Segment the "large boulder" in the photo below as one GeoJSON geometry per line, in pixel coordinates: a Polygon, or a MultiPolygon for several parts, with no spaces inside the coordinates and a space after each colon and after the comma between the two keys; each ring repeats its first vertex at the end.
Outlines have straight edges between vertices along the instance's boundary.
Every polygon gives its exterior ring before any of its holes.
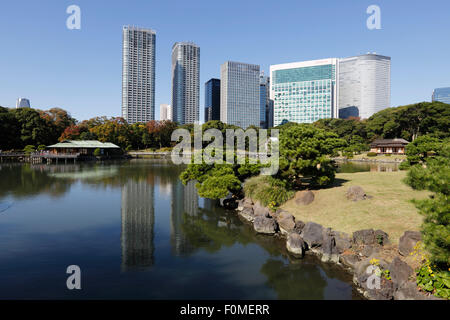
{"type": "Polygon", "coordinates": [[[267,208],[261,205],[259,201],[258,201],[253,205],[254,215],[257,216],[261,216],[270,217],[270,210],[267,208]]]}
{"type": "Polygon", "coordinates": [[[427,296],[421,293],[418,289],[416,282],[412,281],[408,281],[403,284],[400,288],[398,288],[394,294],[394,299],[397,300],[442,300],[434,296],[427,296]]]}
{"type": "Polygon", "coordinates": [[[286,247],[288,251],[296,256],[303,257],[306,248],[306,244],[298,233],[290,233],[287,238],[286,247]]]}
{"type": "Polygon", "coordinates": [[[295,219],[293,215],[288,212],[285,211],[278,213],[277,220],[281,233],[287,235],[292,232],[294,231],[295,225],[295,219]]]}
{"type": "Polygon", "coordinates": [[[382,275],[377,275],[377,270],[385,270],[389,267],[387,263],[376,255],[373,255],[356,263],[353,278],[354,283],[359,286],[366,298],[376,300],[393,300],[394,286],[392,281],[388,280],[382,275]],[[371,262],[373,258],[378,260],[378,266],[373,266],[371,262]]]}
{"type": "Polygon", "coordinates": [[[353,232],[353,242],[357,245],[374,245],[375,243],[375,233],[373,229],[364,229],[366,230],[361,230],[353,232]]]}
{"type": "Polygon", "coordinates": [[[339,253],[342,253],[352,247],[352,238],[347,233],[335,231],[335,237],[336,247],[339,253]]]}
{"type": "Polygon", "coordinates": [[[399,253],[404,256],[408,256],[410,253],[414,251],[414,247],[416,246],[417,242],[421,241],[422,239],[421,233],[417,231],[406,231],[403,235],[399,240],[399,244],[398,249],[399,249],[399,253]]]}
{"type": "Polygon", "coordinates": [[[297,205],[308,205],[314,201],[315,197],[313,192],[308,190],[306,191],[298,191],[295,196],[295,201],[297,205]]]}
{"type": "Polygon", "coordinates": [[[352,269],[354,269],[357,262],[358,263],[360,261],[358,255],[354,254],[342,254],[344,255],[340,255],[340,260],[339,258],[340,263],[352,269]]]}
{"type": "Polygon", "coordinates": [[[309,249],[311,249],[316,247],[320,247],[322,245],[323,235],[323,227],[319,224],[312,222],[307,222],[304,227],[302,231],[301,235],[303,239],[307,244],[309,249]]]}
{"type": "Polygon", "coordinates": [[[253,222],[255,218],[252,207],[244,207],[243,210],[238,212],[239,215],[244,219],[250,222],[253,222]]]}
{"type": "Polygon", "coordinates": [[[347,191],[346,196],[348,200],[356,201],[365,200],[369,198],[365,192],[362,187],[358,186],[350,186],[347,191]]]}
{"type": "Polygon", "coordinates": [[[408,282],[409,278],[413,273],[413,269],[406,263],[399,258],[400,257],[395,257],[391,263],[389,264],[388,269],[389,269],[391,278],[394,284],[394,288],[397,289],[401,287],[407,282],[408,282]]]}
{"type": "Polygon", "coordinates": [[[260,215],[256,216],[253,223],[254,229],[256,232],[264,234],[275,234],[278,228],[275,219],[270,218],[260,215]]]}

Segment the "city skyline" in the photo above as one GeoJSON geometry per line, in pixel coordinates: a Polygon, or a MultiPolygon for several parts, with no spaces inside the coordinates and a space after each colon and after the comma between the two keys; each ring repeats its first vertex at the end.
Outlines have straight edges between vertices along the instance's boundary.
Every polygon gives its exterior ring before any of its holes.
{"type": "MultiPolygon", "coordinates": [[[[83,19],[81,30],[68,30],[65,25],[67,3],[53,2],[49,4],[26,3],[28,10],[19,10],[25,2],[17,1],[13,3],[5,3],[0,14],[4,42],[11,49],[3,51],[0,57],[0,66],[5,76],[0,82],[0,105],[13,108],[17,97],[25,96],[32,100],[34,107],[44,109],[59,107],[66,109],[79,120],[88,119],[97,115],[120,116],[121,94],[119,32],[123,25],[131,24],[154,29],[158,34],[158,45],[156,49],[156,73],[155,106],[170,100],[170,47],[177,39],[190,39],[202,47],[203,54],[200,82],[219,77],[219,65],[225,60],[244,61],[260,65],[262,70],[268,72],[270,64],[274,64],[325,58],[331,56],[347,57],[374,51],[388,55],[396,62],[392,72],[392,83],[391,106],[404,105],[420,101],[429,101],[434,88],[449,87],[448,73],[442,71],[450,68],[445,55],[450,44],[439,40],[449,28],[450,22],[445,17],[449,3],[445,1],[432,1],[440,10],[433,10],[433,23],[426,23],[430,16],[424,15],[431,3],[421,3],[378,1],[382,14],[382,30],[368,30],[366,26],[366,9],[372,2],[363,0],[357,4],[327,2],[326,6],[315,4],[303,4],[293,1],[281,7],[267,2],[264,6],[256,6],[231,1],[227,6],[256,9],[249,14],[245,13],[246,23],[240,23],[246,10],[238,11],[232,22],[227,17],[225,4],[201,2],[191,6],[180,1],[176,4],[177,10],[173,12],[174,2],[146,4],[142,1],[132,1],[140,10],[133,9],[129,4],[79,1],[83,19]],[[262,20],[267,21],[267,32],[259,34],[251,25],[262,20]],[[319,13],[330,22],[322,25],[314,19],[319,13]],[[10,13],[23,11],[23,19],[16,21],[10,13]],[[342,37],[328,37],[326,42],[321,38],[331,32],[338,32],[342,37]],[[216,26],[214,35],[205,27],[212,23],[216,26]],[[270,17],[285,17],[283,24],[270,17]],[[435,48],[429,51],[428,44],[434,42],[435,48]],[[168,19],[173,14],[177,21],[168,19]],[[407,17],[399,22],[398,16],[407,17]],[[188,28],[179,27],[187,22],[188,28]],[[421,78],[420,84],[412,79],[421,78]],[[304,25],[312,27],[306,31],[304,25]],[[107,3],[110,10],[104,10],[107,3]],[[425,22],[418,25],[418,19],[425,22]],[[423,60],[427,63],[416,63],[423,60]]],[[[201,102],[199,119],[203,119],[204,107],[201,102]]],[[[156,110],[155,119],[159,119],[159,110],[156,110]]],[[[204,88],[200,86],[201,97],[204,88]]]]}

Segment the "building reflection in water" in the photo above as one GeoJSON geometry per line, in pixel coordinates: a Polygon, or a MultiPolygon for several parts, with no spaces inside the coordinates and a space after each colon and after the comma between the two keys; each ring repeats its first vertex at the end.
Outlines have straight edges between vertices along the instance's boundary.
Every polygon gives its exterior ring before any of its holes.
{"type": "Polygon", "coordinates": [[[172,183],[171,213],[171,247],[172,253],[176,256],[185,256],[193,252],[195,249],[190,243],[187,237],[182,231],[183,217],[185,213],[191,216],[196,216],[198,213],[198,201],[199,199],[195,185],[197,183],[193,181],[188,182],[185,187],[179,180],[172,183]]]}
{"type": "Polygon", "coordinates": [[[154,183],[150,181],[136,181],[129,179],[122,187],[122,201],[121,214],[122,224],[121,235],[122,257],[122,271],[145,269],[151,267],[154,262],[154,183]]]}

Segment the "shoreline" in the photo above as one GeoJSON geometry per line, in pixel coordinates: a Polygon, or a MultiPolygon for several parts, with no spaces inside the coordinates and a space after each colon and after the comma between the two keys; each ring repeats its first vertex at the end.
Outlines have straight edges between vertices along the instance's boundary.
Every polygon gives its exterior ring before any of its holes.
{"type": "Polygon", "coordinates": [[[419,292],[414,277],[415,273],[412,267],[404,261],[419,240],[420,233],[408,231],[401,237],[399,245],[392,244],[389,239],[389,235],[383,231],[370,229],[356,231],[351,235],[324,227],[318,223],[297,221],[294,216],[285,210],[280,209],[274,211],[251,199],[244,198],[239,200],[228,199],[228,201],[221,201],[221,205],[234,209],[238,216],[258,233],[264,235],[275,236],[282,241],[285,241],[288,254],[294,259],[301,260],[306,255],[314,255],[324,263],[330,263],[341,268],[352,275],[354,288],[365,298],[371,300],[441,300],[434,296],[419,292]],[[374,278],[377,266],[381,270],[387,270],[391,276],[374,278]],[[377,286],[373,289],[373,279],[377,286]],[[372,268],[373,272],[367,272],[372,268]]]}

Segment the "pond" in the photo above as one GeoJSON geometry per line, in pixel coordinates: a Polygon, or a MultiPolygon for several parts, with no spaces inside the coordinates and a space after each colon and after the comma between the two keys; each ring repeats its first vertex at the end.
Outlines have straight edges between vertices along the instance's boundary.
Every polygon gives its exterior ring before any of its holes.
{"type": "Polygon", "coordinates": [[[342,173],[370,172],[393,172],[399,170],[399,164],[397,163],[368,162],[344,161],[336,161],[337,165],[338,165],[337,172],[342,173]]]}
{"type": "Polygon", "coordinates": [[[0,170],[0,299],[361,299],[351,282],[351,275],[337,266],[322,263],[312,255],[298,261],[287,254],[284,241],[272,237],[257,235],[250,226],[239,219],[235,213],[218,207],[215,202],[199,198],[193,184],[183,186],[178,177],[183,168],[161,160],[130,160],[132,161],[68,165],[36,165],[2,164],[0,170]],[[67,275],[66,270],[69,265],[78,265],[81,270],[81,290],[68,290],[66,286],[67,275]]]}

